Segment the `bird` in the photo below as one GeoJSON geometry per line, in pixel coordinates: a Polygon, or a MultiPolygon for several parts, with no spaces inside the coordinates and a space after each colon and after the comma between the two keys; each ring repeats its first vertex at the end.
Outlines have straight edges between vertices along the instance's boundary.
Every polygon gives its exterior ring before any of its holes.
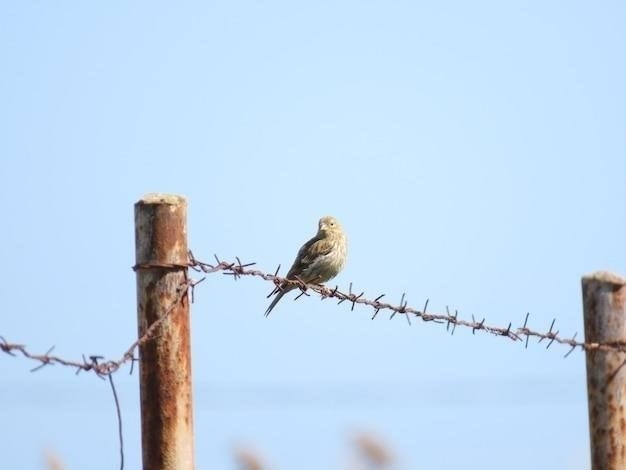
{"type": "MultiPolygon", "coordinates": [[[[343,269],[347,256],[347,241],[346,236],[340,224],[336,218],[331,216],[326,216],[319,219],[317,234],[303,245],[299,250],[294,262],[286,276],[287,280],[299,280],[308,284],[322,284],[333,278],[343,269]]],[[[284,282],[274,289],[268,296],[277,295],[266,310],[265,314],[266,318],[278,302],[286,293],[296,288],[296,284],[284,282]]]]}

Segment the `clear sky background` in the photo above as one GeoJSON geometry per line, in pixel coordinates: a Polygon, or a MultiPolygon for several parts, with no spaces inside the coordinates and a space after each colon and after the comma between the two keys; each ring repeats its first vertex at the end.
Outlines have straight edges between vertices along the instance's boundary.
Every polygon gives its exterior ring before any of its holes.
{"type": "MultiPolygon", "coordinates": [[[[300,245],[314,234],[319,217],[329,214],[340,218],[349,236],[349,261],[334,283],[398,302],[403,291],[417,309],[429,298],[432,312],[459,309],[460,318],[485,317],[493,325],[522,324],[527,311],[531,328],[547,330],[553,317],[561,334],[582,336],[581,275],[603,268],[626,274],[626,7],[623,2],[244,2],[240,3],[66,2],[6,1],[0,5],[0,195],[3,211],[0,335],[40,353],[55,345],[57,355],[78,360],[83,353],[118,358],[136,336],[133,204],[147,192],[172,192],[189,198],[189,245],[200,259],[239,257],[267,271],[290,264],[300,245]]],[[[565,347],[520,344],[459,328],[451,337],[442,326],[383,316],[371,321],[371,311],[309,297],[292,302],[289,295],[264,319],[269,282],[212,275],[197,289],[192,321],[196,461],[198,469],[234,469],[233,447],[248,446],[259,451],[273,469],[355,469],[350,441],[355,432],[373,432],[398,456],[395,468],[588,469],[589,449],[584,354],[577,351],[564,360],[565,347]]],[[[29,361],[0,354],[0,451],[5,468],[40,469],[47,449],[59,455],[70,470],[118,468],[117,421],[108,384],[91,375],[53,366],[31,374],[29,361]]],[[[140,468],[138,376],[125,369],[115,375],[122,404],[127,469],[140,468]]]]}

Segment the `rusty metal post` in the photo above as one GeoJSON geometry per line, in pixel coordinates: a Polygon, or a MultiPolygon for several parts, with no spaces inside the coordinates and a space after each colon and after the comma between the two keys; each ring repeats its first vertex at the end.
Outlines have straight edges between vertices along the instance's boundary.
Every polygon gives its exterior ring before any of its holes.
{"type": "MultiPolygon", "coordinates": [[[[586,351],[586,361],[592,470],[620,470],[626,468],[626,352],[592,349],[586,351]]],[[[585,343],[626,343],[626,279],[611,273],[597,272],[582,278],[585,338],[585,343]]]]}
{"type": "Polygon", "coordinates": [[[158,327],[153,338],[139,346],[139,357],[143,470],[193,470],[194,463],[189,305],[187,297],[180,296],[181,288],[186,281],[187,247],[186,202],[183,197],[171,195],[149,194],[135,204],[135,235],[137,275],[138,325],[140,337],[158,319],[167,313],[167,317],[158,327]]]}

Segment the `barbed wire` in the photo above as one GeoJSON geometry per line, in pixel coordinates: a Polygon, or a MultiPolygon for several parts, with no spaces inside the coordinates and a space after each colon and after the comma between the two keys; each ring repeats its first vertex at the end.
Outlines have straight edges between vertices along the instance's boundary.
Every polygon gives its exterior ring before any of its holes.
{"type": "MultiPolygon", "coordinates": [[[[389,311],[391,320],[395,315],[403,315],[410,325],[412,317],[422,321],[445,325],[447,331],[453,335],[457,327],[463,327],[471,330],[473,334],[481,331],[517,342],[523,342],[526,348],[531,338],[537,338],[539,343],[546,341],[546,349],[554,343],[570,346],[565,358],[577,348],[586,351],[594,350],[626,352],[626,343],[621,342],[601,343],[587,343],[576,339],[577,333],[570,337],[561,336],[559,330],[555,328],[556,319],[553,319],[547,331],[532,330],[528,325],[530,314],[526,313],[522,326],[514,327],[512,321],[505,327],[488,324],[485,318],[477,320],[473,314],[471,320],[461,318],[457,309],[453,313],[446,307],[445,313],[432,313],[427,311],[429,300],[425,301],[422,310],[409,306],[404,292],[398,304],[383,302],[384,293],[372,299],[366,298],[364,292],[356,293],[351,282],[347,292],[341,291],[338,286],[331,288],[322,285],[308,284],[298,279],[288,279],[278,275],[280,265],[273,274],[252,268],[257,263],[243,263],[237,256],[235,262],[221,260],[215,255],[215,263],[209,263],[198,260],[190,250],[188,265],[175,266],[178,268],[189,268],[199,273],[210,274],[220,272],[238,279],[246,276],[259,278],[271,282],[278,288],[291,284],[298,288],[301,292],[296,299],[311,292],[318,294],[321,298],[332,298],[338,300],[338,304],[347,303],[353,311],[356,305],[368,306],[374,311],[370,319],[375,319],[381,311],[389,311]]],[[[129,362],[133,365],[136,360],[135,353],[138,347],[151,339],[157,331],[159,326],[188,294],[194,302],[194,287],[206,279],[193,280],[186,276],[184,281],[177,288],[174,298],[161,315],[145,332],[142,336],[135,340],[118,360],[104,360],[103,356],[97,355],[82,356],[82,360],[69,360],[52,354],[54,346],[42,354],[31,353],[24,344],[11,343],[0,335],[0,350],[12,356],[20,355],[39,363],[31,371],[36,371],[48,365],[60,365],[75,368],[77,374],[82,371],[92,372],[103,378],[118,371],[122,366],[129,362]]],[[[162,266],[135,266],[134,269],[162,268],[162,266]]]]}
{"type": "Polygon", "coordinates": [[[447,306],[445,313],[431,313],[427,312],[429,300],[426,300],[421,310],[409,306],[406,297],[406,293],[402,293],[399,303],[396,305],[380,301],[386,294],[380,295],[373,299],[364,298],[365,292],[355,293],[351,282],[347,292],[340,291],[338,286],[332,289],[323,285],[308,284],[298,279],[287,279],[278,275],[280,265],[273,274],[250,268],[257,263],[244,263],[236,256],[236,262],[222,261],[215,255],[216,264],[211,264],[196,260],[190,251],[190,268],[198,272],[209,273],[220,271],[237,279],[244,276],[257,277],[274,283],[279,289],[283,286],[290,284],[300,289],[301,293],[296,299],[303,295],[309,295],[308,290],[316,293],[322,298],[333,298],[338,300],[338,304],[346,302],[351,305],[352,311],[357,304],[366,305],[373,309],[372,321],[382,311],[390,311],[390,320],[397,314],[404,315],[410,325],[412,316],[427,322],[445,324],[447,330],[453,335],[457,327],[464,327],[472,330],[472,334],[482,331],[517,342],[523,342],[526,349],[531,338],[537,338],[539,343],[546,341],[546,350],[554,343],[565,345],[570,348],[564,357],[568,356],[577,348],[586,351],[596,350],[626,352],[626,343],[622,342],[598,343],[587,343],[577,340],[577,332],[571,337],[561,336],[559,330],[555,329],[556,319],[553,319],[547,331],[534,330],[528,327],[530,313],[526,313],[522,326],[514,327],[512,321],[505,327],[487,324],[485,317],[478,321],[473,314],[471,321],[460,318],[457,310],[452,314],[447,306]]]}
{"type": "Polygon", "coordinates": [[[185,274],[184,280],[178,285],[171,302],[141,336],[135,340],[118,360],[104,360],[104,356],[96,355],[82,356],[82,360],[69,360],[53,354],[54,345],[42,354],[32,353],[25,344],[11,343],[0,335],[0,351],[12,356],[20,356],[39,363],[30,370],[34,372],[47,366],[58,365],[74,368],[77,375],[82,371],[95,373],[101,379],[108,379],[112,392],[117,413],[120,455],[120,469],[124,470],[124,452],[122,420],[119,400],[112,376],[124,365],[131,362],[130,374],[137,359],[134,355],[138,348],[155,337],[161,324],[168,318],[178,304],[188,298],[194,303],[194,290],[197,285],[205,280],[206,276],[198,280],[191,280],[188,275],[188,269],[205,274],[221,273],[231,276],[236,280],[244,276],[261,278],[274,284],[275,289],[283,289],[288,285],[293,285],[301,291],[296,300],[304,295],[309,296],[309,292],[314,292],[323,299],[330,298],[338,300],[338,304],[347,303],[353,311],[356,305],[363,305],[373,309],[372,320],[376,318],[381,311],[388,311],[391,319],[398,315],[404,315],[410,326],[412,317],[422,321],[445,325],[447,331],[453,335],[457,327],[471,328],[472,334],[481,331],[517,342],[523,342],[527,349],[530,338],[537,338],[539,343],[545,340],[547,349],[554,343],[570,346],[564,357],[569,356],[577,348],[586,351],[596,350],[626,352],[626,343],[621,342],[603,343],[586,343],[576,339],[577,333],[570,338],[559,336],[559,330],[555,328],[556,319],[553,319],[548,330],[543,332],[528,328],[529,313],[526,313],[523,325],[519,327],[513,327],[512,321],[505,327],[488,324],[484,317],[479,321],[472,315],[472,321],[460,318],[456,309],[453,315],[446,306],[446,313],[431,313],[427,311],[429,300],[425,301],[422,310],[407,305],[406,293],[402,293],[399,304],[383,302],[384,293],[371,300],[365,297],[365,292],[356,293],[353,289],[353,283],[349,284],[348,292],[341,291],[338,286],[331,288],[322,285],[308,284],[299,279],[287,279],[278,275],[280,264],[273,274],[251,268],[257,263],[244,263],[236,256],[236,262],[222,261],[214,254],[215,264],[200,261],[189,251],[188,263],[184,265],[136,265],[132,269],[169,269],[182,270],[185,274]]]}
{"type": "Polygon", "coordinates": [[[174,299],[164,311],[161,317],[152,324],[141,337],[132,343],[118,360],[104,360],[104,356],[96,355],[82,356],[82,360],[70,360],[51,354],[55,346],[50,347],[45,353],[41,354],[32,353],[27,349],[26,345],[8,342],[4,337],[0,335],[0,350],[12,356],[19,354],[26,358],[40,363],[30,370],[34,372],[50,365],[60,365],[75,368],[77,374],[82,371],[93,372],[99,377],[104,378],[120,369],[125,364],[131,361],[131,374],[132,372],[132,364],[136,363],[135,351],[154,336],[159,327],[174,309],[178,303],[186,297],[189,290],[202,281],[194,281],[187,279],[177,287],[174,299]]]}

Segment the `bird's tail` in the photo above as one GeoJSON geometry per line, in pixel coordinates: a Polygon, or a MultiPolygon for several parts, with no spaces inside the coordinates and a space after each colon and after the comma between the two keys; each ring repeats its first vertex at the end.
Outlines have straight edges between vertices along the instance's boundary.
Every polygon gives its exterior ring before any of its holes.
{"type": "Polygon", "coordinates": [[[286,293],[290,291],[293,287],[290,288],[290,286],[286,286],[283,288],[278,288],[278,287],[271,293],[276,292],[278,292],[276,296],[267,309],[265,313],[266,318],[267,317],[275,306],[286,293]]]}

